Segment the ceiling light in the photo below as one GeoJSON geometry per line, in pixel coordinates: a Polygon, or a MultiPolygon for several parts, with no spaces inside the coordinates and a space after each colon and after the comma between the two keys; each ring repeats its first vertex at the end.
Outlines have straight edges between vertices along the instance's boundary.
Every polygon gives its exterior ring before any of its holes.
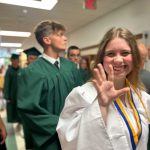
{"type": "Polygon", "coordinates": [[[21,47],[23,45],[20,43],[0,43],[0,46],[3,47],[21,47]]]}
{"type": "Polygon", "coordinates": [[[33,0],[0,0],[0,3],[9,4],[21,6],[28,7],[36,8],[41,9],[50,10],[55,6],[58,1],[59,0],[43,0],[39,1],[33,0]]]}
{"type": "Polygon", "coordinates": [[[9,36],[22,37],[28,37],[32,34],[30,32],[26,32],[12,31],[7,31],[1,30],[0,33],[1,36],[9,36]]]}
{"type": "Polygon", "coordinates": [[[16,49],[17,54],[18,53],[23,52],[23,49],[16,49]]]}

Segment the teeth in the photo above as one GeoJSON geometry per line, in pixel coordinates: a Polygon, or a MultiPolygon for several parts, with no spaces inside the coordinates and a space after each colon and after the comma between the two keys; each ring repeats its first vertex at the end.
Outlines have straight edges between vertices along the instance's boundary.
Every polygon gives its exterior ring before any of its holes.
{"type": "Polygon", "coordinates": [[[112,68],[116,71],[119,71],[125,68],[122,66],[120,67],[114,67],[112,68]]]}

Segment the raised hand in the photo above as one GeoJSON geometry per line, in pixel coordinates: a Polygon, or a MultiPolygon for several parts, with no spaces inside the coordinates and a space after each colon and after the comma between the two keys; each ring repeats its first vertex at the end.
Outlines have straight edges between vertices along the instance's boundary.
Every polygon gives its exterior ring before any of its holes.
{"type": "Polygon", "coordinates": [[[109,65],[110,70],[109,71],[108,75],[106,77],[106,74],[104,70],[102,65],[100,64],[98,64],[98,68],[95,68],[93,71],[94,75],[94,79],[92,80],[97,90],[98,94],[99,103],[101,106],[108,107],[111,102],[118,97],[124,94],[128,91],[129,91],[129,88],[127,87],[117,90],[115,89],[114,84],[114,73],[112,65],[109,65]]]}

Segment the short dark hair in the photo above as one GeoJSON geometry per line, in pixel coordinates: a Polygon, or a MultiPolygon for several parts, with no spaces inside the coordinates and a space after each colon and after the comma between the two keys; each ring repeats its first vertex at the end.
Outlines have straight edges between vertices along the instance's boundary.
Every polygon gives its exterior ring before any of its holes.
{"type": "Polygon", "coordinates": [[[67,58],[69,55],[71,50],[77,49],[80,50],[79,47],[78,47],[74,45],[73,45],[69,47],[67,53],[67,58]]]}

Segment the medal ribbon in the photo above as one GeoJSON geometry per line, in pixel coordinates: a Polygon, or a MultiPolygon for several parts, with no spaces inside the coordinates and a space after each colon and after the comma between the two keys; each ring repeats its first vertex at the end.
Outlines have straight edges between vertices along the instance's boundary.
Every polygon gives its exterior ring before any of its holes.
{"type": "Polygon", "coordinates": [[[138,112],[133,100],[133,96],[132,95],[131,90],[127,93],[128,97],[128,100],[131,107],[134,113],[134,117],[135,117],[138,128],[138,133],[136,133],[136,131],[134,129],[132,124],[121,103],[119,98],[117,98],[114,102],[115,105],[118,111],[122,117],[128,129],[130,136],[131,143],[132,145],[132,149],[135,150],[136,150],[136,146],[138,143],[140,139],[142,131],[141,120],[138,112]]]}
{"type": "Polygon", "coordinates": [[[148,112],[146,108],[142,99],[142,98],[139,93],[134,86],[135,85],[131,85],[130,83],[126,78],[126,84],[131,87],[132,86],[133,89],[139,98],[140,101],[145,111],[147,118],[150,124],[150,117],[148,112]]]}

